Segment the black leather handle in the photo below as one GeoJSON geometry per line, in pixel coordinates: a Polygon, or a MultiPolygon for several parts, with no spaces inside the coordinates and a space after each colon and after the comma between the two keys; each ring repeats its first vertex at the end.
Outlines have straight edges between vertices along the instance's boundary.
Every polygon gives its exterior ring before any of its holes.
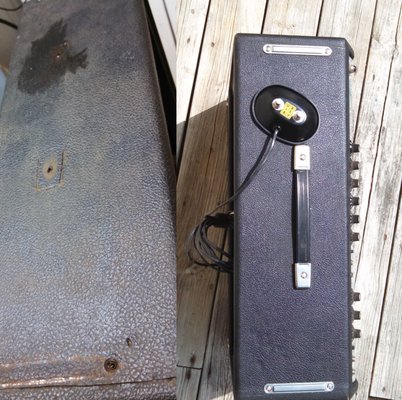
{"type": "Polygon", "coordinates": [[[310,221],[309,176],[309,170],[295,170],[296,180],[296,211],[295,209],[297,235],[296,236],[296,249],[295,254],[296,258],[295,263],[310,263],[310,221]]]}

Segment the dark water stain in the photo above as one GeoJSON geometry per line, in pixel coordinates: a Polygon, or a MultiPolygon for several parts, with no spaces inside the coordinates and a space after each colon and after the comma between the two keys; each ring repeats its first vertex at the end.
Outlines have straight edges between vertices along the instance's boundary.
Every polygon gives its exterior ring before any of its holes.
{"type": "Polygon", "coordinates": [[[18,87],[21,91],[29,94],[33,94],[43,92],[52,86],[59,84],[62,78],[68,71],[75,74],[79,68],[86,68],[88,64],[87,57],[87,49],[84,49],[79,52],[74,54],[70,44],[66,39],[66,31],[67,25],[61,20],[52,25],[48,31],[43,37],[32,42],[30,53],[25,60],[23,68],[18,79],[18,87]]]}

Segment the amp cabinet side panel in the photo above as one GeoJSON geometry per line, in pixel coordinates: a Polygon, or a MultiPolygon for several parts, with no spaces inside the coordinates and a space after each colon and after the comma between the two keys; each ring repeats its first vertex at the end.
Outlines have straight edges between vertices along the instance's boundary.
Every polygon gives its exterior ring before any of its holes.
{"type": "Polygon", "coordinates": [[[290,88],[306,97],[317,109],[319,116],[319,126],[314,136],[307,143],[311,151],[310,192],[311,254],[311,289],[295,290],[293,271],[294,255],[292,146],[277,141],[267,162],[248,188],[236,199],[234,206],[234,319],[233,374],[236,399],[273,398],[277,400],[294,399],[306,400],[323,399],[348,399],[352,393],[351,368],[351,334],[350,225],[349,152],[349,84],[348,67],[351,50],[345,39],[240,34],[236,36],[233,63],[233,119],[234,187],[238,188],[255,162],[267,136],[256,126],[251,113],[251,103],[257,92],[270,85],[280,85],[290,88]],[[263,390],[267,383],[306,383],[310,382],[333,382],[334,390],[319,393],[268,394],[263,390]],[[267,43],[295,45],[328,46],[333,50],[330,56],[275,54],[265,54],[262,47],[267,43]]]}

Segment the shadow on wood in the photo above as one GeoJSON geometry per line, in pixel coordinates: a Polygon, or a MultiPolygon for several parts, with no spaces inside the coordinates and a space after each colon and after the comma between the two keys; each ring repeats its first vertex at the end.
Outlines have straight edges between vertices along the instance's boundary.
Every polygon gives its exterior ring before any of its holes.
{"type": "MultiPolygon", "coordinates": [[[[178,365],[182,367],[203,368],[204,360],[218,275],[216,271],[194,265],[188,257],[185,246],[189,235],[194,226],[200,222],[205,214],[213,210],[219,203],[224,201],[227,197],[228,146],[227,141],[227,111],[226,102],[222,102],[217,105],[189,119],[177,188],[177,247],[178,257],[177,261],[178,289],[178,365]]],[[[218,242],[222,242],[223,238],[222,232],[212,232],[211,239],[218,242]]]]}

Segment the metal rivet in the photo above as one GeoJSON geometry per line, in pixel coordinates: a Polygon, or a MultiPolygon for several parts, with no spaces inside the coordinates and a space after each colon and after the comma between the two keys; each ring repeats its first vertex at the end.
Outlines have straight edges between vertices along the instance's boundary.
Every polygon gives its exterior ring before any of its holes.
{"type": "Polygon", "coordinates": [[[334,384],[331,382],[330,381],[327,385],[327,389],[329,390],[333,390],[334,388],[334,384]]]}
{"type": "Polygon", "coordinates": [[[307,117],[305,112],[301,110],[297,110],[293,115],[293,120],[298,123],[301,124],[305,122],[307,117]]]}
{"type": "Polygon", "coordinates": [[[349,66],[349,73],[354,73],[358,70],[357,69],[356,65],[352,64],[350,65],[349,66]]]}
{"type": "Polygon", "coordinates": [[[284,105],[284,101],[280,98],[275,98],[272,102],[272,106],[275,110],[279,111],[283,109],[284,105]]]}
{"type": "Polygon", "coordinates": [[[118,366],[118,361],[114,358],[107,358],[104,363],[104,367],[107,372],[114,372],[117,370],[118,366]]]}
{"type": "Polygon", "coordinates": [[[325,50],[325,54],[328,55],[330,55],[332,52],[331,48],[327,47],[325,50]]]}
{"type": "Polygon", "coordinates": [[[302,271],[300,275],[302,279],[306,279],[308,276],[307,272],[304,271],[303,273],[302,271]]]}
{"type": "Polygon", "coordinates": [[[266,385],[264,389],[265,392],[268,393],[272,392],[273,391],[273,387],[270,385],[266,385]]]}
{"type": "Polygon", "coordinates": [[[304,161],[306,159],[306,155],[305,154],[301,154],[300,156],[300,160],[304,161]]]}
{"type": "Polygon", "coordinates": [[[270,53],[272,49],[271,46],[272,45],[267,45],[269,44],[263,46],[263,51],[266,53],[270,53]]]}

